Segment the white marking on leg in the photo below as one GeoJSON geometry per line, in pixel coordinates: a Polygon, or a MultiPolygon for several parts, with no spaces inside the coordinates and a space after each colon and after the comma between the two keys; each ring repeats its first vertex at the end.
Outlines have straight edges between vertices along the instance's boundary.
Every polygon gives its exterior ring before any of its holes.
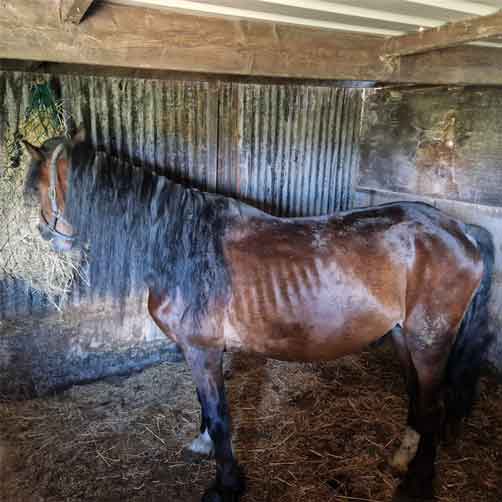
{"type": "Polygon", "coordinates": [[[213,452],[214,447],[213,442],[206,428],[204,432],[199,435],[196,439],[192,441],[189,447],[189,450],[196,454],[203,455],[211,456],[213,452]]]}
{"type": "Polygon", "coordinates": [[[415,456],[417,452],[420,439],[420,435],[414,429],[407,427],[400,446],[394,455],[389,464],[400,473],[406,473],[408,469],[408,466],[415,456]]]}

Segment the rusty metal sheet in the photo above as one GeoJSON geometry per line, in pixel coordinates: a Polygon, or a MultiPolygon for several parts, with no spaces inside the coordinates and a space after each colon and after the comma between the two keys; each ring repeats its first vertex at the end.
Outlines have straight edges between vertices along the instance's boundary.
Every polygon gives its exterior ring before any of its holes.
{"type": "Polygon", "coordinates": [[[216,128],[213,123],[216,118],[215,107],[217,98],[211,90],[209,82],[198,82],[64,75],[59,77],[62,98],[69,113],[77,123],[84,123],[89,130],[94,145],[105,147],[110,153],[127,159],[180,181],[189,181],[202,189],[214,188],[216,168],[216,128]]]}
{"type": "Polygon", "coordinates": [[[317,215],[350,208],[353,198],[353,184],[359,159],[359,136],[363,90],[308,86],[221,83],[220,90],[219,148],[217,190],[241,198],[275,214],[292,216],[317,215]]]}

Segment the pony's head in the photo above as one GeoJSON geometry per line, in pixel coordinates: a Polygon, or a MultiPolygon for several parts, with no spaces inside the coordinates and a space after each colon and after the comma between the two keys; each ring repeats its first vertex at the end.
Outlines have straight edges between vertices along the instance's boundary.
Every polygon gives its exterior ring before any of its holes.
{"type": "Polygon", "coordinates": [[[23,142],[31,157],[31,163],[27,175],[24,191],[25,203],[32,205],[37,203],[40,207],[40,220],[38,228],[43,239],[50,241],[55,251],[64,252],[72,249],[75,242],[74,230],[71,224],[64,216],[68,188],[69,166],[71,151],[76,144],[84,142],[86,138],[85,130],[81,128],[70,139],[63,137],[57,137],[47,140],[39,147],[33,145],[24,140],[23,142]]]}

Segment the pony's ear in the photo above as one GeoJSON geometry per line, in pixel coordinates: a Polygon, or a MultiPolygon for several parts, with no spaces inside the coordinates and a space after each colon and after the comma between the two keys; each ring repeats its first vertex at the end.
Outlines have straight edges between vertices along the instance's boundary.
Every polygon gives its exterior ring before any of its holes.
{"type": "Polygon", "coordinates": [[[86,130],[84,126],[80,126],[72,137],[71,141],[73,145],[77,145],[77,144],[85,142],[87,138],[87,134],[86,130]]]}
{"type": "Polygon", "coordinates": [[[41,161],[41,162],[45,160],[45,156],[40,148],[33,145],[27,141],[26,140],[22,140],[23,143],[28,152],[32,158],[33,160],[37,161],[41,161]]]}

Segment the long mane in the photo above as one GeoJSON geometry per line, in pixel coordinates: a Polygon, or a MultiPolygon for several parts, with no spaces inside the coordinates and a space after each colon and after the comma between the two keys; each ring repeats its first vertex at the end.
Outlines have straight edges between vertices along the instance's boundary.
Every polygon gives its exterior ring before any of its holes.
{"type": "Polygon", "coordinates": [[[180,296],[187,306],[186,312],[196,323],[213,301],[226,295],[230,286],[230,278],[225,261],[222,241],[229,219],[229,199],[184,187],[162,176],[158,176],[94,149],[85,143],[73,147],[70,158],[69,190],[66,199],[66,215],[76,231],[81,242],[88,245],[89,276],[92,292],[122,300],[146,286],[161,294],[166,293],[173,299],[180,296]]]}

